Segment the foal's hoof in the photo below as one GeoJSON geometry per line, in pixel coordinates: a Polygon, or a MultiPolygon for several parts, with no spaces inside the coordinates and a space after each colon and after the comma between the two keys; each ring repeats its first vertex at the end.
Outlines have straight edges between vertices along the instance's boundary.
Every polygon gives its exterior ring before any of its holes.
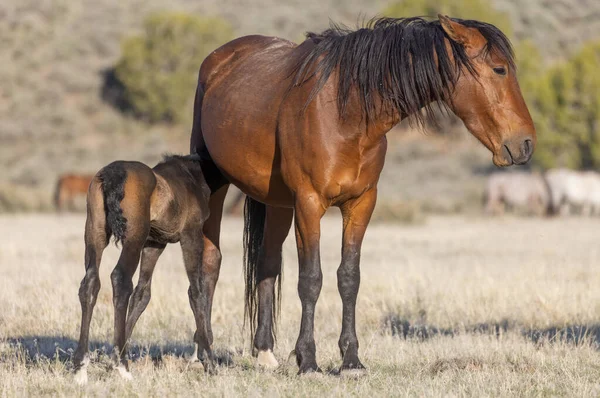
{"type": "Polygon", "coordinates": [[[279,365],[278,361],[277,360],[271,350],[262,350],[258,352],[257,359],[257,364],[261,367],[268,369],[272,369],[278,367],[279,365]]]}
{"type": "Polygon", "coordinates": [[[131,373],[126,369],[124,365],[119,365],[118,367],[117,365],[117,370],[122,379],[128,381],[132,381],[133,379],[133,377],[131,373]]]}
{"type": "Polygon", "coordinates": [[[287,361],[288,365],[296,365],[297,363],[296,353],[295,350],[292,350],[288,356],[288,357],[287,361]]]}
{"type": "Polygon", "coordinates": [[[74,381],[76,384],[81,386],[87,384],[88,380],[88,377],[87,368],[90,362],[89,357],[85,356],[81,361],[79,365],[79,367],[76,371],[74,377],[74,381]]]}
{"type": "Polygon", "coordinates": [[[78,370],[77,370],[74,376],[74,381],[77,385],[82,386],[87,384],[88,382],[88,378],[87,369],[83,368],[82,368],[78,370]]]}
{"type": "Polygon", "coordinates": [[[205,369],[203,364],[197,359],[199,358],[191,358],[189,362],[189,369],[191,369],[197,371],[204,371],[205,369]]]}

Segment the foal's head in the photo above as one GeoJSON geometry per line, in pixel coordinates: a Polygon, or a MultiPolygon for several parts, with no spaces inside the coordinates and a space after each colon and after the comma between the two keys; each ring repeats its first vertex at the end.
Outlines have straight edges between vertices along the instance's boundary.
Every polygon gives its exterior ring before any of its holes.
{"type": "Polygon", "coordinates": [[[509,41],[498,29],[488,24],[474,21],[458,21],[439,15],[440,24],[448,39],[448,47],[458,45],[463,47],[470,62],[462,64],[451,95],[447,101],[450,108],[462,119],[469,131],[493,153],[493,162],[498,166],[506,166],[526,163],[532,155],[536,141],[536,134],[534,125],[524,100],[517,79],[512,50],[509,41]]]}

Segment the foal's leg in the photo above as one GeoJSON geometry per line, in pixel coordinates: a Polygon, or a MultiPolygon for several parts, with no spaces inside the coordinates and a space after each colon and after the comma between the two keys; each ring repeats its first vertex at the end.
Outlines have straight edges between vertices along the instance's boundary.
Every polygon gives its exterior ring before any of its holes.
{"type": "Polygon", "coordinates": [[[289,232],[293,217],[293,209],[289,208],[266,207],[265,231],[260,261],[257,270],[258,319],[258,323],[254,341],[254,347],[258,355],[258,364],[265,367],[277,367],[278,363],[273,354],[274,341],[273,326],[275,291],[276,278],[281,275],[282,257],[282,246],[289,232]]]}
{"type": "Polygon", "coordinates": [[[208,333],[209,328],[208,317],[208,299],[206,285],[205,276],[201,271],[202,267],[203,247],[204,243],[201,231],[199,230],[185,233],[182,237],[181,244],[186,272],[189,280],[190,285],[188,292],[190,305],[195,318],[196,326],[196,332],[194,338],[196,346],[195,355],[200,354],[205,371],[211,373],[215,373],[215,368],[214,357],[208,333]],[[200,288],[204,285],[204,289],[200,288]]]}
{"type": "MultiPolygon", "coordinates": [[[[228,184],[220,188],[211,195],[209,202],[209,206],[210,214],[203,227],[203,242],[202,265],[199,278],[201,296],[205,298],[206,302],[206,306],[201,309],[207,313],[203,316],[207,326],[206,332],[209,345],[212,346],[213,342],[213,337],[211,325],[211,320],[212,302],[216,285],[219,275],[222,257],[219,244],[220,232],[224,202],[229,186],[228,184]]],[[[198,361],[198,346],[196,345],[191,361],[198,361]]],[[[194,341],[198,342],[197,331],[194,337],[194,341]]]]}
{"type": "Polygon", "coordinates": [[[79,384],[85,384],[87,381],[87,367],[89,360],[87,356],[89,339],[89,331],[92,314],[100,287],[99,268],[103,251],[106,247],[108,242],[105,229],[105,221],[103,217],[91,218],[88,210],[88,217],[85,228],[85,267],[86,271],[85,276],[81,282],[79,290],[79,296],[82,312],[80,335],[78,345],[73,359],[75,370],[75,381],[79,384]]]}
{"type": "Polygon", "coordinates": [[[166,246],[165,244],[147,241],[142,251],[139,277],[137,285],[131,298],[129,304],[129,308],[127,314],[125,341],[130,339],[133,329],[139,318],[149,303],[151,296],[151,287],[152,277],[155,267],[157,261],[166,246]]]}
{"type": "MultiPolygon", "coordinates": [[[[127,379],[132,379],[128,371],[128,364],[126,358],[126,321],[129,299],[133,290],[133,285],[132,278],[137,268],[142,250],[148,234],[146,230],[140,234],[132,235],[128,235],[123,245],[122,251],[116,266],[111,274],[111,279],[113,290],[114,320],[114,351],[118,365],[118,369],[121,376],[127,379]]],[[[133,224],[128,219],[128,227],[133,224]]]]}
{"type": "Polygon", "coordinates": [[[377,191],[373,189],[366,192],[357,198],[346,202],[341,206],[343,221],[342,260],[337,272],[338,280],[338,286],[343,306],[342,329],[339,341],[339,346],[343,362],[340,369],[341,373],[353,370],[360,370],[365,369],[358,357],[358,342],[355,325],[355,309],[360,281],[360,256],[362,241],[376,202],[377,191]]]}
{"type": "Polygon", "coordinates": [[[314,322],[315,308],[322,285],[322,276],[319,245],[320,241],[320,220],[326,210],[317,194],[313,192],[296,195],[295,212],[295,228],[299,262],[299,272],[298,291],[302,307],[302,314],[300,331],[295,350],[299,373],[306,373],[320,370],[316,362],[316,350],[314,338],[314,322]]]}

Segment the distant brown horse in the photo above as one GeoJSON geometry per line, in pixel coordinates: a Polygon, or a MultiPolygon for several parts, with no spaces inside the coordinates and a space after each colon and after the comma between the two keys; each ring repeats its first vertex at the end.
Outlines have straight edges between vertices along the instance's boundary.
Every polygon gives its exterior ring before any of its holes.
{"type": "Polygon", "coordinates": [[[94,176],[92,175],[65,174],[60,176],[57,182],[55,192],[54,201],[55,207],[58,211],[62,211],[68,208],[73,209],[76,197],[83,197],[87,194],[88,188],[94,176]]]}
{"type": "Polygon", "coordinates": [[[86,273],[79,290],[82,313],[80,337],[74,360],[77,382],[81,384],[87,382],[87,356],[90,321],[100,287],[99,270],[102,254],[112,236],[123,244],[121,254],[111,275],[114,310],[114,350],[121,375],[130,379],[125,356],[125,346],[137,321],[149,302],[152,276],[157,260],[168,243],[181,243],[185,268],[190,282],[189,301],[195,317],[197,328],[194,338],[206,371],[214,369],[211,349],[204,344],[207,340],[202,308],[206,305],[204,282],[200,276],[203,246],[202,227],[208,215],[208,203],[210,192],[202,173],[200,156],[194,155],[185,157],[175,156],[168,157],[152,169],[139,162],[114,162],[100,170],[92,180],[87,197],[87,216],[85,230],[85,265],[86,273]],[[134,292],[132,279],[141,257],[141,262],[138,283],[134,292]]]}
{"type": "MultiPolygon", "coordinates": [[[[229,184],[233,183],[247,195],[245,236],[246,308],[252,325],[257,312],[257,326],[253,344],[260,365],[275,366],[273,328],[276,282],[280,273],[282,244],[294,220],[299,262],[298,292],[302,306],[300,330],[294,352],[300,373],[317,371],[314,331],[315,307],[322,285],[319,243],[321,218],[329,206],[340,207],[343,218],[342,260],[337,272],[339,290],[343,304],[342,327],[339,344],[342,359],[341,372],[365,369],[358,357],[358,341],[355,325],[355,310],[360,277],[359,262],[362,241],[376,201],[378,181],[386,154],[386,133],[401,120],[411,116],[419,123],[438,106],[449,109],[462,119],[469,131],[491,151],[495,165],[525,164],[530,158],[536,142],[534,126],[518,85],[511,46],[505,35],[491,24],[439,16],[439,20],[380,18],[355,31],[334,27],[320,34],[312,34],[300,45],[275,37],[247,36],[229,42],[209,55],[201,66],[195,102],[191,149],[212,159],[211,171],[207,165],[205,174],[211,186],[210,217],[205,226],[205,248],[202,271],[210,304],[219,272],[221,260],[219,239],[223,202],[229,184]]],[[[211,344],[210,305],[204,317],[211,344]]]]}

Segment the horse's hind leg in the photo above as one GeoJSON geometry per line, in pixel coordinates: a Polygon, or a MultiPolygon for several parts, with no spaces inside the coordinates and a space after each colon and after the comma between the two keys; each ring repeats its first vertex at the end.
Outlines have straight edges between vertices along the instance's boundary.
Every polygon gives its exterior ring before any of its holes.
{"type": "MultiPolygon", "coordinates": [[[[122,251],[116,266],[111,274],[111,279],[113,290],[114,320],[114,351],[118,365],[118,369],[121,376],[127,379],[132,378],[128,371],[128,365],[125,357],[126,349],[126,319],[129,300],[133,290],[133,284],[132,279],[138,265],[144,244],[148,235],[149,227],[148,223],[133,234],[128,233],[124,241],[122,251]]],[[[134,222],[128,216],[128,228],[133,225],[140,225],[134,222]]]]}
{"type": "Polygon", "coordinates": [[[282,246],[289,232],[293,218],[293,208],[278,208],[267,206],[261,257],[257,270],[257,276],[258,320],[256,333],[254,337],[254,348],[257,352],[257,361],[259,365],[270,368],[278,366],[278,362],[273,354],[274,342],[274,335],[273,331],[275,311],[275,284],[277,277],[281,277],[282,255],[282,246]]]}
{"type": "Polygon", "coordinates": [[[85,229],[85,266],[86,272],[79,289],[79,297],[82,310],[82,314],[80,334],[78,345],[73,359],[75,370],[75,381],[79,384],[85,384],[87,381],[87,372],[86,368],[89,361],[87,356],[89,339],[89,331],[92,314],[100,287],[99,268],[103,251],[106,247],[108,242],[107,234],[105,228],[105,222],[103,206],[101,196],[93,196],[97,193],[94,187],[88,199],[88,214],[85,229]]]}
{"type": "MultiPolygon", "coordinates": [[[[199,276],[200,290],[200,294],[206,301],[206,305],[200,309],[205,312],[204,321],[206,324],[206,336],[208,340],[208,345],[212,347],[213,337],[211,323],[212,302],[220,271],[221,261],[222,257],[220,249],[220,232],[224,201],[230,184],[227,184],[215,191],[211,196],[209,202],[210,216],[206,221],[203,228],[203,242],[202,265],[199,276]]],[[[200,348],[196,345],[191,361],[198,361],[198,349],[200,348]]],[[[198,338],[198,331],[195,332],[194,340],[197,344],[198,338]]]]}
{"type": "Polygon", "coordinates": [[[204,247],[203,235],[200,227],[196,230],[189,230],[182,236],[181,241],[184,263],[190,286],[188,290],[188,295],[190,304],[196,323],[196,332],[194,338],[196,346],[195,355],[200,355],[205,371],[210,373],[214,373],[215,369],[214,357],[212,351],[211,342],[209,336],[209,307],[207,283],[206,276],[202,271],[203,245],[204,247]]]}
{"type": "Polygon", "coordinates": [[[130,338],[134,327],[139,318],[149,303],[151,296],[151,285],[152,277],[155,267],[157,261],[166,246],[165,244],[161,244],[154,242],[147,242],[142,251],[139,277],[137,285],[131,297],[127,314],[126,331],[125,336],[126,342],[130,338]]]}

